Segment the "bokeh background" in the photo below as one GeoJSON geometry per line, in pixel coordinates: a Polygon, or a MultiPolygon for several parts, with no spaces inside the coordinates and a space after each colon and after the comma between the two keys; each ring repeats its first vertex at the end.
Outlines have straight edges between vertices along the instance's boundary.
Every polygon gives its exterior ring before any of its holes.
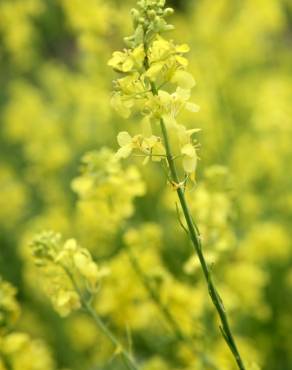
{"type": "MultiPolygon", "coordinates": [[[[190,245],[177,220],[173,192],[166,184],[165,176],[155,164],[144,166],[136,159],[125,162],[125,182],[98,189],[99,198],[89,202],[83,200],[75,180],[79,175],[80,158],[88,151],[98,150],[101,168],[106,168],[108,151],[117,149],[116,136],[119,131],[139,132],[139,121],[135,116],[125,121],[115,114],[109,103],[114,74],[106,65],[111,53],[123,47],[122,39],[131,32],[129,11],[135,2],[131,0],[0,0],[0,274],[17,287],[23,315],[15,327],[45,341],[50,349],[57,368],[77,370],[124,369],[108,342],[85,315],[77,313],[66,319],[59,318],[43,293],[35,271],[30,262],[26,245],[34,233],[46,228],[60,231],[67,237],[74,237],[91,251],[97,261],[111,270],[98,295],[96,309],[124,343],[131,334],[135,354],[144,370],[236,369],[220,335],[216,319],[190,245]],[[151,284],[177,320],[182,331],[193,338],[195,351],[178,341],[134,269],[126,248],[131,248],[151,284]]],[[[193,212],[202,231],[206,253],[226,304],[241,349],[250,369],[255,368],[253,362],[268,370],[292,370],[292,250],[291,233],[292,225],[292,4],[290,0],[182,0],[167,3],[177,9],[171,21],[177,27],[170,37],[191,44],[190,70],[198,81],[192,99],[202,107],[197,115],[184,114],[185,125],[203,128],[198,138],[201,145],[197,185],[187,193],[193,212]]]]}

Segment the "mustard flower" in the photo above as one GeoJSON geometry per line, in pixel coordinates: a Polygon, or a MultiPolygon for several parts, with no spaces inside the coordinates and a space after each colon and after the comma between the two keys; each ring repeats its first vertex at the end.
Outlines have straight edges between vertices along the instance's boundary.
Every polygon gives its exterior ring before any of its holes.
{"type": "Polygon", "coordinates": [[[14,324],[15,324],[20,314],[20,308],[16,300],[16,295],[17,291],[10,283],[3,280],[0,275],[0,334],[5,331],[9,328],[14,324]]]}
{"type": "Polygon", "coordinates": [[[60,234],[50,231],[39,233],[32,241],[31,246],[35,262],[41,271],[49,294],[55,308],[61,316],[67,316],[73,311],[79,309],[82,304],[83,295],[88,294],[92,295],[96,292],[98,285],[103,273],[98,267],[92,259],[91,255],[88,250],[78,245],[75,239],[69,239],[64,242],[60,234]]]}

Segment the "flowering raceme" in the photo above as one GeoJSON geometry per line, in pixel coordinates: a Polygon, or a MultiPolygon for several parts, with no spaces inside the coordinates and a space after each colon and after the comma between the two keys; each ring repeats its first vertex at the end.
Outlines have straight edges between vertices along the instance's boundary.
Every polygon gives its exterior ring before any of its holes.
{"type": "Polygon", "coordinates": [[[80,247],[74,239],[70,239],[65,242],[63,242],[60,234],[49,231],[37,235],[32,242],[31,246],[35,262],[40,269],[45,282],[46,288],[56,310],[63,316],[67,316],[73,311],[81,308],[83,294],[87,294],[91,295],[95,293],[103,273],[93,261],[89,252],[84,248],[80,247]]]}
{"type": "MultiPolygon", "coordinates": [[[[179,149],[178,157],[182,159],[182,166],[187,176],[193,177],[197,164],[197,154],[192,135],[199,130],[188,130],[176,120],[183,109],[193,112],[197,112],[199,108],[196,104],[189,102],[191,91],[195,84],[194,78],[186,70],[188,62],[184,55],[190,50],[187,44],[177,45],[171,40],[167,40],[160,35],[174,27],[167,24],[165,18],[173,13],[171,8],[163,9],[165,1],[139,1],[137,9],[132,10],[133,23],[136,29],[134,35],[124,39],[130,48],[120,52],[114,52],[112,57],[108,63],[114,70],[123,76],[114,81],[114,92],[112,98],[112,104],[116,111],[126,118],[130,116],[132,111],[138,111],[144,116],[143,121],[154,126],[152,130],[157,131],[157,124],[162,119],[173,132],[179,143],[179,149]],[[160,86],[157,90],[153,88],[155,86],[160,86]]],[[[117,153],[118,157],[127,158],[135,148],[142,152],[146,158],[150,158],[155,161],[165,159],[166,155],[163,141],[159,136],[153,135],[146,137],[142,135],[137,135],[132,138],[128,133],[123,132],[118,135],[118,141],[121,148],[117,153]]]]}

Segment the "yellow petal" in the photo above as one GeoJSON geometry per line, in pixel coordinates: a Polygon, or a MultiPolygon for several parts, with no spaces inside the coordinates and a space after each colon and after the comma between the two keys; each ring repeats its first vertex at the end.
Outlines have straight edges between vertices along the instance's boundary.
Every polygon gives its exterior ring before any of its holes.
{"type": "Polygon", "coordinates": [[[195,81],[192,75],[189,73],[185,71],[181,70],[177,70],[171,80],[171,82],[176,84],[183,89],[184,89],[188,90],[193,88],[195,85],[195,81]]]}
{"type": "Polygon", "coordinates": [[[188,66],[188,60],[185,58],[181,56],[178,55],[174,58],[176,58],[176,60],[181,66],[186,67],[188,66]]]}
{"type": "Polygon", "coordinates": [[[70,239],[66,241],[64,245],[64,249],[66,250],[70,250],[72,251],[76,250],[77,246],[77,243],[75,239],[70,239]]]}
{"type": "Polygon", "coordinates": [[[111,100],[111,104],[113,107],[122,117],[127,118],[130,116],[131,112],[130,108],[131,106],[131,102],[127,102],[123,101],[120,95],[115,93],[111,100]]]}
{"type": "Polygon", "coordinates": [[[183,89],[180,87],[178,87],[176,91],[176,94],[178,98],[184,101],[187,101],[190,97],[191,93],[189,89],[183,89]]]}
{"type": "Polygon", "coordinates": [[[193,145],[189,143],[189,144],[184,145],[181,150],[181,153],[187,156],[192,158],[195,157],[196,157],[196,151],[193,145]]]}
{"type": "Polygon", "coordinates": [[[114,68],[118,68],[118,66],[124,59],[125,58],[124,53],[120,52],[114,52],[111,59],[108,61],[108,65],[114,68]]]}
{"type": "Polygon", "coordinates": [[[193,173],[196,169],[197,165],[197,157],[189,157],[187,156],[183,158],[183,167],[185,171],[185,172],[189,173],[193,173]]]}
{"type": "Polygon", "coordinates": [[[186,102],[186,106],[185,106],[187,110],[188,110],[195,113],[200,111],[200,106],[196,104],[188,102],[187,104],[186,102]]]}
{"type": "Polygon", "coordinates": [[[122,71],[124,72],[128,72],[132,70],[134,64],[133,60],[129,57],[127,58],[126,59],[122,66],[122,71]]]}
{"type": "Polygon", "coordinates": [[[155,63],[147,70],[146,75],[148,77],[153,81],[155,81],[156,78],[161,71],[164,65],[163,63],[155,63]]]}
{"type": "Polygon", "coordinates": [[[128,132],[124,131],[125,132],[120,132],[117,137],[118,144],[122,147],[131,143],[132,141],[132,139],[128,132]]]}
{"type": "Polygon", "coordinates": [[[122,146],[117,152],[116,155],[117,158],[125,158],[129,157],[129,156],[131,153],[133,149],[132,145],[122,146]]]}
{"type": "Polygon", "coordinates": [[[189,45],[185,44],[181,44],[181,45],[176,46],[176,51],[179,53],[187,53],[191,50],[190,49],[189,45]]]}

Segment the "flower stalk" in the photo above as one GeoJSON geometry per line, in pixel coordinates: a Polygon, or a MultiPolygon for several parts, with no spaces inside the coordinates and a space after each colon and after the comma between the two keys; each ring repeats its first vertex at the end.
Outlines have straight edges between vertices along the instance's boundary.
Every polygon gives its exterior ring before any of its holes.
{"type": "Polygon", "coordinates": [[[80,299],[81,307],[92,319],[101,332],[105,335],[115,348],[115,354],[120,355],[126,367],[130,370],[139,370],[133,359],[131,355],[124,347],[120,342],[110,330],[104,323],[95,310],[92,306],[91,301],[92,297],[86,298],[76,282],[73,274],[65,266],[61,266],[65,269],[64,270],[70,279],[80,299]]]}
{"type": "Polygon", "coordinates": [[[127,119],[133,110],[138,111],[144,116],[143,120],[150,128],[148,137],[142,134],[132,136],[126,132],[120,132],[118,136],[118,143],[120,147],[117,153],[117,159],[126,158],[137,152],[148,157],[144,164],[150,160],[160,162],[167,165],[168,179],[177,193],[186,224],[186,230],[199,260],[212,302],[218,314],[221,323],[220,328],[222,335],[233,355],[239,369],[246,370],[230,327],[226,312],[221,298],[213,281],[212,276],[204,255],[202,247],[200,233],[191,215],[185,195],[188,180],[194,181],[198,158],[196,141],[191,137],[200,130],[196,128],[190,130],[176,120],[183,109],[196,113],[200,108],[195,104],[189,101],[195,81],[191,74],[186,71],[188,62],[184,55],[190,50],[187,44],[176,45],[172,40],[165,39],[162,34],[174,28],[166,22],[166,18],[174,12],[171,8],[165,8],[165,0],[138,0],[137,9],[132,9],[132,15],[135,32],[124,40],[129,48],[121,52],[115,52],[108,64],[122,76],[114,81],[114,91],[112,99],[112,104],[116,111],[127,119]],[[161,136],[153,135],[152,128],[161,132],[161,136]],[[180,180],[179,173],[184,172],[184,181],[180,180]],[[170,132],[174,140],[170,141],[170,132]],[[175,144],[175,151],[171,148],[175,144]]]}
{"type": "Polygon", "coordinates": [[[64,242],[61,235],[52,231],[44,231],[34,237],[30,245],[36,266],[38,267],[42,277],[46,283],[48,292],[55,308],[61,316],[68,316],[71,312],[81,309],[91,317],[99,329],[109,340],[115,348],[115,355],[120,355],[126,367],[130,370],[139,370],[131,355],[106,325],[92,306],[92,302],[98,290],[101,280],[106,272],[99,268],[92,258],[91,254],[87,249],[80,246],[75,239],[70,239],[64,242]]]}
{"type": "MultiPolygon", "coordinates": [[[[204,256],[202,249],[201,238],[198,229],[193,220],[182,188],[178,187],[176,191],[178,196],[187,226],[188,234],[190,238],[200,262],[201,267],[208,287],[209,294],[221,321],[220,329],[224,339],[233,354],[239,369],[241,370],[245,370],[245,367],[234,338],[229,323],[226,311],[222,300],[214,284],[211,273],[204,256]]],[[[162,118],[160,123],[167,154],[167,161],[170,169],[171,177],[174,182],[179,183],[179,180],[175,164],[169,143],[167,130],[162,118]]]]}

